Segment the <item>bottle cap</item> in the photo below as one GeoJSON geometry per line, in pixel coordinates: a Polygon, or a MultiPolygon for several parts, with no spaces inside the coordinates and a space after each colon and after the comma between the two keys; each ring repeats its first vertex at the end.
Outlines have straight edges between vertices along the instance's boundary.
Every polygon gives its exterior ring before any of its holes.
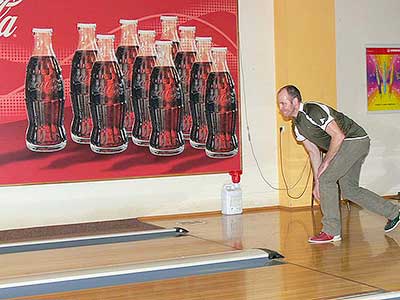
{"type": "Polygon", "coordinates": [[[94,29],[96,28],[96,24],[92,23],[78,23],[77,25],[78,29],[81,28],[94,28],[94,29]]]}
{"type": "Polygon", "coordinates": [[[50,33],[50,35],[53,31],[53,29],[49,28],[33,28],[32,31],[34,33],[50,33]]]}
{"type": "Polygon", "coordinates": [[[134,24],[138,24],[138,20],[134,20],[120,19],[120,21],[119,21],[121,25],[127,25],[134,24]]]}
{"type": "Polygon", "coordinates": [[[235,171],[230,171],[229,174],[231,177],[233,183],[235,184],[240,182],[240,175],[242,174],[242,170],[233,170],[235,171]]]}
{"type": "Polygon", "coordinates": [[[155,43],[156,47],[158,45],[171,45],[172,43],[172,41],[166,40],[159,40],[155,41],[155,43]]]}
{"type": "Polygon", "coordinates": [[[110,39],[114,40],[115,36],[113,35],[105,35],[100,34],[96,35],[97,39],[102,40],[106,39],[110,39]]]}
{"type": "Polygon", "coordinates": [[[225,52],[227,51],[227,47],[212,47],[211,50],[213,52],[225,52]]]}
{"type": "Polygon", "coordinates": [[[179,30],[182,31],[195,31],[196,29],[196,27],[194,26],[179,26],[179,30]]]}
{"type": "Polygon", "coordinates": [[[160,19],[162,21],[177,21],[178,19],[178,17],[176,16],[161,16],[160,19]]]}
{"type": "Polygon", "coordinates": [[[156,34],[157,33],[153,30],[140,30],[138,31],[139,35],[145,35],[143,34],[147,35],[151,35],[155,36],[156,34]]]}
{"type": "Polygon", "coordinates": [[[196,37],[195,40],[199,42],[212,42],[212,37],[196,37]]]}

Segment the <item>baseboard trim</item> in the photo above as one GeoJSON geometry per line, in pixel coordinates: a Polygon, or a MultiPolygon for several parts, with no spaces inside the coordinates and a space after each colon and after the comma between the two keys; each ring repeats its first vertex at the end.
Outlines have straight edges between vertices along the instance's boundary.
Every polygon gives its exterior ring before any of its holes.
{"type": "Polygon", "coordinates": [[[383,196],[384,199],[393,200],[400,200],[400,193],[396,195],[389,195],[383,196]]]}
{"type": "MultiPolygon", "coordinates": [[[[186,213],[181,214],[161,215],[152,216],[138,217],[138,219],[142,222],[156,221],[165,220],[177,219],[198,218],[205,217],[218,216],[222,215],[221,211],[210,211],[206,212],[186,213]]],[[[267,207],[244,208],[243,211],[245,213],[249,213],[265,211],[275,211],[280,209],[280,206],[269,206],[267,207]]]]}
{"type": "MultiPolygon", "coordinates": [[[[162,215],[139,217],[138,216],[138,220],[145,222],[157,221],[177,219],[198,218],[209,217],[214,216],[218,216],[222,215],[221,211],[207,211],[209,212],[186,213],[182,214],[162,215]]],[[[257,207],[251,208],[244,208],[242,213],[253,213],[273,211],[277,211],[281,210],[288,211],[303,211],[310,210],[310,206],[294,207],[286,207],[278,205],[276,206],[257,207]]],[[[313,209],[319,209],[319,205],[315,204],[313,209]]]]}
{"type": "Polygon", "coordinates": [[[292,207],[280,206],[279,205],[279,210],[286,211],[291,211],[289,212],[296,211],[307,211],[311,209],[315,210],[319,210],[320,209],[320,205],[315,203],[313,207],[309,206],[292,207]]]}

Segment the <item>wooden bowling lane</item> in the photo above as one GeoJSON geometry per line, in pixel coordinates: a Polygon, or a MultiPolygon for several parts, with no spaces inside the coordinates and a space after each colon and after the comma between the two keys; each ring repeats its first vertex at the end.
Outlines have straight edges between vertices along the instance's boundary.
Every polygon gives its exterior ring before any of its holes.
{"type": "Polygon", "coordinates": [[[130,263],[151,261],[186,256],[215,253],[236,250],[231,247],[217,244],[217,243],[189,236],[178,237],[121,243],[100,245],[71,248],[48,250],[0,255],[0,283],[5,280],[25,276],[45,274],[62,271],[69,271],[128,264],[130,263]]]}
{"type": "MultiPolygon", "coordinates": [[[[287,232],[282,234],[290,237],[284,246],[288,261],[324,272],[391,291],[400,291],[400,228],[395,229],[394,231],[388,234],[384,233],[383,228],[386,222],[385,218],[354,206],[352,206],[350,212],[346,209],[342,209],[342,235],[343,241],[333,243],[318,245],[310,245],[301,238],[305,234],[300,234],[295,236],[287,232]],[[301,253],[296,249],[301,249],[301,253]]],[[[320,218],[318,211],[316,219],[320,218]]],[[[320,230],[318,224],[315,229],[320,230]]]]}
{"type": "Polygon", "coordinates": [[[145,300],[155,300],[200,299],[204,300],[219,299],[242,300],[281,299],[285,300],[296,299],[327,299],[340,296],[374,291],[374,288],[297,266],[288,264],[282,265],[229,272],[180,278],[117,286],[39,296],[18,298],[18,300],[91,300],[95,299],[110,300],[134,300],[138,299],[145,300]]]}
{"type": "Polygon", "coordinates": [[[252,248],[261,247],[276,250],[285,256],[285,261],[343,278],[359,282],[382,289],[394,291],[400,290],[400,227],[387,235],[383,231],[386,219],[352,205],[350,211],[342,204],[342,232],[343,241],[328,244],[312,245],[307,242],[308,237],[321,231],[321,214],[319,210],[280,210],[251,213],[235,216],[217,216],[185,218],[170,220],[148,221],[154,224],[169,227],[181,224],[190,231],[193,236],[197,236],[239,248],[252,248]]]}
{"type": "Polygon", "coordinates": [[[233,299],[327,299],[342,296],[379,290],[400,290],[400,282],[397,277],[400,272],[400,228],[385,236],[382,231],[385,219],[353,206],[349,212],[346,208],[342,211],[343,241],[334,243],[319,245],[312,245],[307,242],[307,238],[320,230],[321,213],[317,210],[287,211],[283,210],[258,212],[229,217],[220,215],[152,221],[154,224],[166,227],[180,226],[190,230],[191,236],[120,244],[91,247],[82,247],[77,251],[70,249],[41,251],[37,253],[24,253],[19,256],[8,255],[0,256],[0,279],[52,271],[64,267],[68,270],[124,264],[128,262],[142,261],[200,254],[261,247],[276,250],[285,256],[286,265],[273,266],[246,270],[173,279],[41,296],[20,298],[26,300],[42,300],[58,299],[62,300],[123,299],[214,299],[221,297],[233,299]],[[30,268],[28,263],[32,261],[47,265],[43,268],[30,268]],[[54,258],[56,251],[61,252],[54,258]]]}
{"type": "Polygon", "coordinates": [[[229,216],[223,215],[188,217],[169,219],[163,219],[159,220],[152,218],[143,218],[146,223],[155,224],[164,224],[167,226],[179,226],[183,227],[189,231],[191,235],[220,243],[237,249],[262,247],[276,250],[280,250],[280,242],[281,212],[277,210],[251,213],[246,213],[239,215],[233,215],[229,216]]]}

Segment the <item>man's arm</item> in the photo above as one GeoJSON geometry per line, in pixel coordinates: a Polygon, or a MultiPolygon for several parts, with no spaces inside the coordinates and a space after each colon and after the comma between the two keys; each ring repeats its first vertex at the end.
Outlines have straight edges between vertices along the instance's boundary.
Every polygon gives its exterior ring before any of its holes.
{"type": "Polygon", "coordinates": [[[308,140],[303,140],[303,144],[308,153],[309,157],[310,157],[311,165],[313,172],[314,181],[313,194],[315,198],[320,199],[319,189],[318,170],[322,162],[321,152],[320,151],[318,147],[313,143],[308,140]]]}
{"type": "Polygon", "coordinates": [[[310,158],[312,168],[314,177],[314,179],[317,179],[318,171],[322,161],[321,154],[321,153],[318,147],[313,143],[308,140],[304,140],[303,143],[304,146],[307,151],[310,158]]]}
{"type": "Polygon", "coordinates": [[[325,155],[323,160],[318,169],[317,177],[318,179],[321,175],[328,167],[333,158],[335,157],[341,146],[345,137],[344,133],[342,131],[337,124],[336,121],[332,120],[327,126],[325,131],[331,136],[331,140],[329,148],[326,154],[325,155]]]}

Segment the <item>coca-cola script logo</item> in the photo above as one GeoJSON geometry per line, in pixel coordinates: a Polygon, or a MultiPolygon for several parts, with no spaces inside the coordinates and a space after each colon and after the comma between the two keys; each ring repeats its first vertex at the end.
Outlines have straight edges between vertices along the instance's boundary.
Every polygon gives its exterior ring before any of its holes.
{"type": "Polygon", "coordinates": [[[11,36],[16,30],[17,29],[16,22],[18,18],[19,17],[15,16],[9,14],[13,7],[14,7],[20,4],[24,0],[0,0],[0,37],[4,37],[7,38],[11,36]]]}

